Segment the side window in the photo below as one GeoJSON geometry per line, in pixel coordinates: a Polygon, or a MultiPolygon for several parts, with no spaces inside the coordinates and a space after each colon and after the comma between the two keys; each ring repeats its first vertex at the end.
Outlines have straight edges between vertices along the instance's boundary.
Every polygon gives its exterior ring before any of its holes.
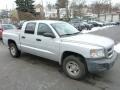
{"type": "Polygon", "coordinates": [[[37,35],[43,35],[45,33],[52,33],[53,34],[52,30],[50,28],[48,25],[44,24],[40,23],[42,24],[39,24],[37,32],[37,35]]]}
{"type": "Polygon", "coordinates": [[[26,24],[25,33],[30,34],[34,34],[36,25],[36,23],[29,23],[27,25],[26,24]]]}

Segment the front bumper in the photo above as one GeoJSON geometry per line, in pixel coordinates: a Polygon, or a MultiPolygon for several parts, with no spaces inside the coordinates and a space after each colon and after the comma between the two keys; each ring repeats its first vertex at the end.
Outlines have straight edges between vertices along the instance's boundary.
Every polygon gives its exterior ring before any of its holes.
{"type": "Polygon", "coordinates": [[[108,70],[113,67],[114,64],[117,59],[117,52],[114,52],[114,54],[112,58],[108,58],[98,59],[88,59],[86,60],[88,69],[89,72],[94,73],[100,72],[108,70]]]}

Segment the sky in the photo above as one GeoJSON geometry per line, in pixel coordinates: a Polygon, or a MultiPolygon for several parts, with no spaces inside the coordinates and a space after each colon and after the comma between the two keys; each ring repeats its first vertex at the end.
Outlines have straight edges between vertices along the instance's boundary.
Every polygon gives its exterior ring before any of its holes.
{"type": "MultiPolygon", "coordinates": [[[[14,9],[16,7],[15,0],[0,0],[0,10],[3,9],[7,9],[5,8],[10,9],[14,9]]],[[[43,0],[43,4],[46,5],[49,1],[51,3],[55,3],[57,1],[55,0],[43,0]]],[[[119,3],[120,3],[120,0],[112,0],[112,4],[119,3]]],[[[97,0],[86,0],[87,3],[90,3],[95,1],[97,0]]],[[[37,4],[41,2],[41,0],[34,0],[35,2],[35,4],[37,4]]]]}

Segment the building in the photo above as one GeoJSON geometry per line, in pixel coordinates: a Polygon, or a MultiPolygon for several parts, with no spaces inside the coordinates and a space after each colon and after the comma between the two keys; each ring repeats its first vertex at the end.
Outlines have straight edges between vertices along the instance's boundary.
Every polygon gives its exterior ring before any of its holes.
{"type": "Polygon", "coordinates": [[[45,15],[44,8],[41,4],[37,4],[34,8],[35,8],[37,18],[39,16],[40,19],[44,19],[45,15]]]}
{"type": "Polygon", "coordinates": [[[54,7],[50,7],[52,8],[45,7],[45,17],[48,18],[54,18],[52,19],[57,18],[57,9],[54,7]]]}
{"type": "Polygon", "coordinates": [[[60,18],[66,18],[66,8],[61,8],[60,11],[60,18]]]}
{"type": "Polygon", "coordinates": [[[0,15],[0,22],[6,24],[7,23],[11,23],[10,15],[10,11],[6,10],[1,10],[0,15]]]}
{"type": "Polygon", "coordinates": [[[42,12],[43,12],[43,6],[39,4],[34,7],[36,12],[39,12],[37,13],[42,12]]]}

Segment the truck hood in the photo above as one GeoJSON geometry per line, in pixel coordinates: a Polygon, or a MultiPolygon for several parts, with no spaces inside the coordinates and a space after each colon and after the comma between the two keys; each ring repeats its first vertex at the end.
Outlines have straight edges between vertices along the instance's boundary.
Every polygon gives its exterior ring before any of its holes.
{"type": "Polygon", "coordinates": [[[102,47],[106,48],[111,47],[114,45],[114,41],[108,38],[100,36],[89,34],[80,34],[78,35],[73,36],[69,37],[66,37],[62,38],[62,42],[68,42],[75,43],[88,44],[102,47]]]}

